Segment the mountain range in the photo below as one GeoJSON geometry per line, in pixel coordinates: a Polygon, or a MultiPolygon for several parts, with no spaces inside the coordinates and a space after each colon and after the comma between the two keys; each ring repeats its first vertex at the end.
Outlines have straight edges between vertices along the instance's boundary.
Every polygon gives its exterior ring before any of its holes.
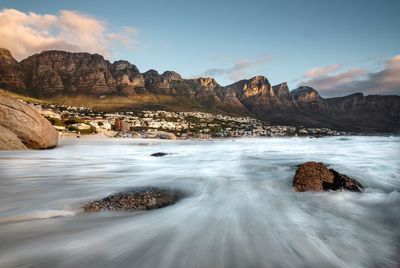
{"type": "Polygon", "coordinates": [[[400,133],[400,96],[394,95],[389,96],[373,95],[365,96],[361,93],[335,98],[322,98],[314,88],[302,86],[290,91],[286,83],[271,85],[266,77],[260,76],[242,80],[227,86],[221,86],[212,78],[183,79],[179,74],[173,71],[167,71],[161,74],[154,70],[141,73],[137,67],[127,61],[121,60],[111,63],[99,54],[79,53],[52,50],[35,54],[19,62],[15,60],[9,50],[2,48],[0,52],[0,87],[16,93],[41,99],[58,101],[79,106],[83,103],[96,109],[113,110],[125,110],[145,108],[172,110],[197,110],[251,116],[277,124],[302,125],[312,127],[328,127],[342,130],[369,133],[400,133]]]}

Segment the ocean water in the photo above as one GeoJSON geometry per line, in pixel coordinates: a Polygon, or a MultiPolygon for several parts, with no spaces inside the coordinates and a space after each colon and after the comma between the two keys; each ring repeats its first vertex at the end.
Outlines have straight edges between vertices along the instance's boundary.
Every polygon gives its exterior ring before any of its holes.
{"type": "Polygon", "coordinates": [[[277,138],[198,141],[176,141],[113,139],[62,139],[57,149],[44,151],[0,152],[0,267],[163,267],[170,268],[213,267],[400,267],[400,137],[330,137],[317,139],[303,138],[277,138]],[[157,210],[141,212],[106,212],[85,214],[80,211],[82,204],[129,188],[143,186],[159,186],[176,188],[187,192],[188,196],[174,205],[157,210]],[[338,171],[355,178],[367,188],[364,193],[341,192],[297,193],[292,191],[292,181],[297,165],[307,161],[322,161],[338,171]],[[171,153],[164,157],[150,157],[155,152],[171,153]]]}

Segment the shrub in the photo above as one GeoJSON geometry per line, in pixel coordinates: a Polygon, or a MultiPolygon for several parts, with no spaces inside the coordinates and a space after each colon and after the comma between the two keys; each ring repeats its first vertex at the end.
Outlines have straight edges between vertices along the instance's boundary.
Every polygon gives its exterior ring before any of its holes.
{"type": "Polygon", "coordinates": [[[79,118],[70,118],[66,120],[63,122],[67,125],[70,125],[80,123],[84,123],[82,122],[84,121],[79,118]]]}
{"type": "Polygon", "coordinates": [[[62,121],[59,119],[58,118],[46,117],[46,118],[52,125],[57,126],[62,126],[64,125],[62,121]]]}

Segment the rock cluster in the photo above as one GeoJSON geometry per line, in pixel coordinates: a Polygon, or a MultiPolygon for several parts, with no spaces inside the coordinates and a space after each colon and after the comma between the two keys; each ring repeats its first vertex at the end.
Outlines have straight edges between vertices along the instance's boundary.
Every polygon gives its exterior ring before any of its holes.
{"type": "Polygon", "coordinates": [[[96,212],[106,210],[151,210],[165,207],[171,205],[175,203],[179,200],[184,197],[184,193],[174,190],[150,187],[146,188],[138,189],[131,191],[123,192],[115,194],[108,196],[103,199],[91,202],[83,206],[83,210],[86,212],[96,212]]]}
{"type": "Polygon", "coordinates": [[[306,163],[299,165],[296,171],[293,181],[293,186],[294,190],[298,192],[311,191],[316,191],[320,192],[333,190],[331,191],[346,190],[356,192],[363,192],[363,187],[360,183],[353,179],[343,174],[339,173],[333,169],[328,169],[327,166],[322,163],[318,162],[306,162],[306,163]]]}
{"type": "Polygon", "coordinates": [[[1,150],[17,150],[29,148],[34,149],[46,149],[55,147],[58,142],[58,133],[48,120],[43,117],[39,112],[27,105],[15,99],[0,93],[0,130],[1,136],[0,138],[2,143],[1,150]]]}

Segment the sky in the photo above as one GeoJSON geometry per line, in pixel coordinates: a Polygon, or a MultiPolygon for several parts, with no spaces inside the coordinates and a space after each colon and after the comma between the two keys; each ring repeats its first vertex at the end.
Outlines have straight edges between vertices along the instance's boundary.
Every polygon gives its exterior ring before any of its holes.
{"type": "Polygon", "coordinates": [[[36,1],[26,0],[12,1],[0,0],[0,46],[10,49],[17,61],[44,50],[57,49],[75,52],[82,51],[101,54],[110,61],[124,59],[136,65],[142,73],[153,68],[161,73],[169,69],[179,73],[185,78],[214,77],[222,86],[258,75],[265,75],[272,84],[287,82],[291,90],[302,85],[312,86],[324,97],[340,96],[358,92],[366,94],[400,94],[400,0],[390,0],[293,0],[259,1],[255,0],[209,1],[194,0],[179,1],[133,0],[129,1],[71,0],[67,1],[47,0],[36,1]]]}

